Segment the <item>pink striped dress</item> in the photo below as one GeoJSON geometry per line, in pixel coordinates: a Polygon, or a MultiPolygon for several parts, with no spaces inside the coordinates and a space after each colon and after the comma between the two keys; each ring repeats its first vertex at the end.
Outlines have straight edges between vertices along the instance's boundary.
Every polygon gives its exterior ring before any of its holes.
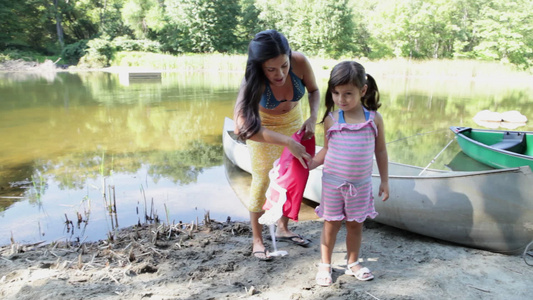
{"type": "Polygon", "coordinates": [[[344,122],[343,112],[339,111],[339,120],[336,120],[330,112],[330,116],[336,121],[328,131],[327,136],[329,140],[327,153],[324,161],[322,183],[322,195],[321,204],[316,208],[316,212],[319,217],[329,221],[338,221],[342,220],[362,222],[368,217],[374,218],[379,214],[375,211],[372,193],[371,178],[375,145],[375,139],[377,135],[377,128],[374,122],[375,112],[365,110],[366,122],[358,124],[349,124],[344,122]]]}

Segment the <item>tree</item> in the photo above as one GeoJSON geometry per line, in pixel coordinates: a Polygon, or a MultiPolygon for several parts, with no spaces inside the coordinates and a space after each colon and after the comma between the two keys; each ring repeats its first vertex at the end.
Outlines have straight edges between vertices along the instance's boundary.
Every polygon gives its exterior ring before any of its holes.
{"type": "Polygon", "coordinates": [[[54,12],[56,23],[56,29],[58,41],[60,45],[61,49],[63,49],[64,45],[64,31],[62,25],[61,10],[58,3],[58,0],[53,0],[54,8],[54,12]]]}
{"type": "Polygon", "coordinates": [[[533,65],[533,15],[530,14],[533,7],[533,2],[526,0],[509,1],[499,0],[487,0],[480,13],[481,18],[474,22],[480,42],[474,49],[475,54],[484,59],[507,61],[525,68],[529,67],[533,65]]]}
{"type": "Polygon", "coordinates": [[[293,1],[279,0],[275,1],[267,0],[256,0],[257,6],[262,11],[259,15],[260,22],[265,25],[265,29],[276,29],[281,32],[287,37],[292,48],[313,55],[319,54],[332,57],[338,57],[343,54],[352,53],[356,50],[356,45],[354,41],[355,34],[355,25],[353,21],[353,16],[352,7],[347,0],[338,1],[334,0],[301,0],[293,1]]]}
{"type": "Polygon", "coordinates": [[[310,33],[311,33],[310,42],[315,41],[317,48],[315,51],[326,54],[326,56],[336,58],[344,54],[352,54],[356,51],[357,47],[355,40],[356,34],[353,19],[352,6],[348,5],[349,0],[334,1],[330,0],[320,0],[318,1],[313,1],[313,11],[311,21],[310,33]]]}
{"type": "Polygon", "coordinates": [[[0,51],[8,48],[31,49],[45,51],[46,47],[55,41],[55,34],[51,36],[50,28],[55,28],[51,20],[47,18],[49,0],[25,0],[23,1],[0,1],[0,51]]]}
{"type": "Polygon", "coordinates": [[[166,35],[165,41],[167,45],[174,39],[173,48],[179,51],[196,52],[228,52],[233,50],[237,39],[235,33],[237,26],[237,18],[240,13],[240,8],[239,4],[233,1],[217,0],[168,0],[166,13],[169,22],[164,31],[166,35]]]}
{"type": "Polygon", "coordinates": [[[245,53],[247,49],[248,44],[255,34],[262,30],[263,26],[259,19],[260,10],[255,6],[255,0],[240,0],[240,12],[237,18],[237,25],[235,33],[237,40],[234,47],[237,52],[245,53]]]}
{"type": "Polygon", "coordinates": [[[164,26],[164,21],[163,16],[164,16],[162,3],[157,0],[125,0],[123,10],[122,8],[122,13],[125,24],[131,28],[134,34],[137,39],[147,39],[152,32],[161,30],[164,26]]]}

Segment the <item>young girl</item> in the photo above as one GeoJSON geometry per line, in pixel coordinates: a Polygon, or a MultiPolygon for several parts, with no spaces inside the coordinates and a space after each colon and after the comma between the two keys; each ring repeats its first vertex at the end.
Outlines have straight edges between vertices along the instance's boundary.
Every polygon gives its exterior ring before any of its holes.
{"type": "Polygon", "coordinates": [[[372,280],[373,276],[369,269],[360,265],[358,260],[362,237],[362,224],[367,217],[373,218],[377,216],[373,202],[371,178],[374,153],[381,178],[379,195],[384,202],[389,197],[388,174],[388,159],[385,140],[384,126],[382,116],[376,111],[380,106],[378,89],[374,78],[367,74],[361,64],[351,61],[344,61],[335,66],[331,73],[325,100],[326,110],[323,120],[325,134],[324,147],[309,164],[310,170],[323,164],[322,193],[321,203],[316,209],[317,215],[324,220],[321,242],[321,259],[316,276],[317,285],[326,286],[332,285],[331,270],[331,260],[337,234],[340,229],[342,221],[346,220],[347,234],[346,238],[347,256],[347,268],[345,273],[354,276],[361,281],[372,280]],[[333,111],[335,104],[339,110],[333,111]]]}

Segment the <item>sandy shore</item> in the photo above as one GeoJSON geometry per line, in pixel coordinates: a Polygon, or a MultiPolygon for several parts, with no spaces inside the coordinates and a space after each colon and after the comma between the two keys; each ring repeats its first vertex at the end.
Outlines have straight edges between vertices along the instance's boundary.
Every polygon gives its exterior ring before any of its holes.
{"type": "Polygon", "coordinates": [[[522,256],[510,256],[458,246],[396,229],[370,221],[365,222],[361,262],[372,270],[376,278],[368,282],[362,282],[344,274],[345,259],[344,228],[340,232],[334,255],[334,284],[330,287],[319,287],[314,282],[319,253],[319,241],[322,223],[319,219],[290,223],[293,230],[312,240],[311,246],[307,248],[285,243],[278,243],[278,249],[289,251],[289,255],[269,262],[258,261],[251,256],[250,228],[247,223],[222,223],[207,219],[207,225],[167,226],[146,225],[141,228],[129,228],[121,231],[113,241],[103,241],[78,245],[9,245],[1,248],[0,271],[0,298],[6,299],[277,299],[531,299],[533,267],[527,265],[522,256]]]}

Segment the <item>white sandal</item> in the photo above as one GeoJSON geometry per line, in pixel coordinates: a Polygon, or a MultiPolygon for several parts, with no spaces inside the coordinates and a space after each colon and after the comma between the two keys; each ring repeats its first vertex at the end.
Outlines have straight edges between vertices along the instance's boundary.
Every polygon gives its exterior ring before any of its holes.
{"type": "Polygon", "coordinates": [[[372,280],[374,277],[370,270],[366,267],[361,268],[355,272],[353,272],[351,268],[359,264],[358,260],[355,262],[347,265],[347,270],[346,268],[345,274],[353,276],[359,280],[364,281],[372,280]],[[366,277],[364,276],[367,275],[366,277]]]}
{"type": "Polygon", "coordinates": [[[332,285],[332,276],[331,278],[332,271],[331,264],[322,263],[318,263],[317,267],[328,267],[330,271],[319,270],[316,275],[315,280],[318,286],[328,286],[332,285]]]}

